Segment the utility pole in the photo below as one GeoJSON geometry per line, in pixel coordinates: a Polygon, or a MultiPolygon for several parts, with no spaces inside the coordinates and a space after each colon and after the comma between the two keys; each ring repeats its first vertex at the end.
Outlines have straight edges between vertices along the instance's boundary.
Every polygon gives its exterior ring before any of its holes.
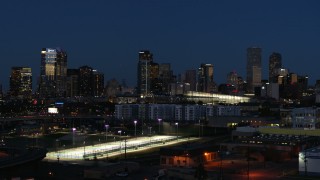
{"type": "Polygon", "coordinates": [[[305,176],[307,176],[307,149],[306,151],[307,147],[307,139],[305,134],[305,144],[304,153],[304,157],[305,171],[305,176]]]}
{"type": "Polygon", "coordinates": [[[126,157],[126,144],[127,140],[125,139],[124,143],[125,141],[125,162],[127,158],[126,157]]]}
{"type": "Polygon", "coordinates": [[[222,158],[223,154],[221,148],[221,143],[220,145],[220,179],[223,179],[222,170],[222,160],[223,162],[222,158]]]}
{"type": "Polygon", "coordinates": [[[201,126],[200,122],[200,118],[199,120],[199,139],[200,137],[201,127],[200,124],[201,126]]]}
{"type": "Polygon", "coordinates": [[[249,180],[250,171],[249,170],[250,166],[249,162],[250,158],[250,148],[248,144],[247,152],[248,150],[247,155],[247,164],[248,162],[247,167],[247,179],[249,180]]]}

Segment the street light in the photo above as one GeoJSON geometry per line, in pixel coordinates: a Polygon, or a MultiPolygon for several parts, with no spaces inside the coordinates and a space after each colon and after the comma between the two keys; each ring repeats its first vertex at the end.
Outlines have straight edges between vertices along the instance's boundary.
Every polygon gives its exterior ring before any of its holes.
{"type": "Polygon", "coordinates": [[[141,119],[141,135],[143,135],[143,119],[141,119]]]}
{"type": "Polygon", "coordinates": [[[158,120],[159,122],[159,127],[158,132],[160,135],[160,128],[161,120],[163,120],[159,118],[158,120]]]}
{"type": "Polygon", "coordinates": [[[59,139],[56,139],[56,148],[57,160],[59,164],[60,155],[59,154],[59,139]]]}
{"type": "Polygon", "coordinates": [[[135,131],[134,135],[136,138],[136,127],[137,121],[135,119],[134,123],[135,127],[135,131]]]}
{"type": "Polygon", "coordinates": [[[148,127],[149,129],[149,136],[151,136],[151,131],[152,127],[148,127]]]}
{"type": "Polygon", "coordinates": [[[105,127],[105,137],[107,143],[107,132],[109,127],[110,126],[106,124],[105,127]]]}
{"type": "MultiPolygon", "coordinates": [[[[121,139],[119,139],[120,144],[119,145],[119,151],[121,155],[121,139]]],[[[122,131],[120,129],[118,132],[120,135],[121,136],[122,131]]]]}
{"type": "Polygon", "coordinates": [[[200,137],[201,127],[201,123],[199,118],[199,129],[198,127],[199,131],[199,139],[200,137]]]}
{"type": "Polygon", "coordinates": [[[85,141],[83,142],[84,148],[83,158],[85,159],[85,144],[86,142],[85,141]]]}
{"type": "Polygon", "coordinates": [[[75,144],[75,134],[76,128],[73,127],[72,129],[73,135],[72,137],[73,141],[73,147],[75,144]]]}
{"type": "Polygon", "coordinates": [[[177,130],[176,135],[178,139],[178,122],[176,122],[175,125],[177,126],[177,130]]]}

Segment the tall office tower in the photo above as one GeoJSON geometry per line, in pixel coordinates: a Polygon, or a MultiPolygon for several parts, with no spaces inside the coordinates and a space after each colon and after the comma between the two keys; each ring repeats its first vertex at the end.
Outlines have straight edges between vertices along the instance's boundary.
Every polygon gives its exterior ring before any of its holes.
{"type": "Polygon", "coordinates": [[[315,94],[316,96],[315,103],[320,103],[320,80],[316,80],[315,89],[315,94]]]}
{"type": "Polygon", "coordinates": [[[79,96],[79,78],[80,70],[78,69],[68,69],[67,72],[67,97],[72,97],[79,96]]]}
{"type": "Polygon", "coordinates": [[[189,83],[190,85],[190,90],[192,91],[196,91],[197,89],[196,85],[197,86],[196,74],[197,74],[196,70],[187,70],[185,73],[185,78],[184,83],[189,83]]]}
{"type": "Polygon", "coordinates": [[[66,95],[67,86],[66,82],[67,78],[67,55],[66,51],[63,50],[59,48],[57,48],[56,66],[56,86],[57,96],[60,97],[65,97],[66,95]]]}
{"type": "Polygon", "coordinates": [[[62,97],[66,95],[66,90],[67,68],[67,53],[63,50],[59,48],[42,48],[41,55],[40,77],[39,88],[39,93],[40,97],[62,97]]]}
{"type": "Polygon", "coordinates": [[[287,80],[286,84],[294,84],[298,83],[298,74],[294,73],[289,73],[291,74],[287,75],[287,80]]]}
{"type": "Polygon", "coordinates": [[[277,83],[278,74],[278,70],[282,68],[282,58],[280,53],[277,53],[275,52],[271,54],[269,58],[269,83],[277,83]]]}
{"type": "Polygon", "coordinates": [[[247,49],[247,81],[248,85],[247,89],[248,93],[254,93],[255,86],[256,87],[260,87],[261,85],[261,79],[262,75],[261,70],[261,55],[262,49],[257,47],[252,47],[247,49]]]}
{"type": "Polygon", "coordinates": [[[162,93],[169,93],[169,86],[172,81],[173,83],[172,75],[173,77],[173,73],[171,69],[171,64],[169,63],[162,63],[164,64],[159,64],[159,73],[158,78],[161,84],[161,89],[162,93]]]}
{"type": "Polygon", "coordinates": [[[2,84],[0,84],[0,99],[1,101],[3,97],[3,93],[2,84]]]}
{"type": "Polygon", "coordinates": [[[237,79],[239,80],[237,80],[238,88],[238,92],[239,92],[243,93],[245,90],[245,83],[242,77],[240,76],[239,75],[237,79]]]}
{"type": "Polygon", "coordinates": [[[233,85],[237,90],[238,84],[238,76],[236,72],[230,72],[229,74],[228,72],[227,79],[227,83],[233,85]]]}
{"type": "Polygon", "coordinates": [[[309,80],[308,76],[303,76],[299,75],[297,78],[297,82],[302,91],[303,92],[307,91],[308,87],[308,78],[309,80]]]}
{"type": "Polygon", "coordinates": [[[83,66],[79,68],[79,95],[81,96],[88,97],[93,96],[93,69],[91,67],[87,66],[83,66]]]}
{"type": "Polygon", "coordinates": [[[105,89],[105,93],[104,93],[107,98],[108,98],[110,102],[113,102],[117,94],[119,94],[121,91],[121,86],[119,82],[115,79],[112,79],[108,81],[107,82],[105,89]]]}
{"type": "Polygon", "coordinates": [[[215,90],[213,76],[213,65],[211,64],[201,64],[201,67],[199,68],[198,75],[198,91],[203,92],[213,92],[215,90]]]}
{"type": "Polygon", "coordinates": [[[293,73],[291,73],[287,75],[280,87],[280,97],[287,99],[301,99],[303,95],[303,93],[307,91],[308,87],[308,76],[301,76],[297,74],[293,73]]]}
{"type": "Polygon", "coordinates": [[[284,85],[288,83],[289,74],[289,70],[287,69],[281,68],[279,69],[278,69],[276,73],[277,75],[276,79],[276,83],[278,83],[280,85],[284,85]]]}
{"type": "Polygon", "coordinates": [[[104,92],[104,74],[97,71],[98,70],[93,70],[93,95],[97,97],[103,96],[104,92]]]}
{"type": "Polygon", "coordinates": [[[159,64],[157,63],[151,62],[150,65],[150,72],[149,76],[150,84],[149,82],[150,86],[149,93],[153,94],[157,94],[158,92],[162,92],[161,91],[162,86],[160,81],[158,77],[159,75],[159,64]]]}
{"type": "Polygon", "coordinates": [[[139,58],[137,70],[137,93],[141,96],[146,96],[150,93],[151,81],[151,76],[150,78],[151,72],[151,65],[153,62],[153,55],[150,51],[146,50],[144,50],[139,52],[139,58]]]}
{"type": "Polygon", "coordinates": [[[12,67],[11,71],[10,82],[10,95],[13,96],[23,98],[31,98],[32,94],[32,72],[30,67],[12,67]]]}

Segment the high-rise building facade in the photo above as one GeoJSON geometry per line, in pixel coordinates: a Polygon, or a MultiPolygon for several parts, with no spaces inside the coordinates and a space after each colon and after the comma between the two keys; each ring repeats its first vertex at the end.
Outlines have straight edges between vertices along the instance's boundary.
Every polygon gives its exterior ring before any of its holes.
{"type": "Polygon", "coordinates": [[[13,96],[23,98],[31,98],[32,94],[32,71],[30,67],[12,67],[11,71],[10,80],[10,95],[13,96]]]}
{"type": "Polygon", "coordinates": [[[105,96],[110,100],[108,101],[113,101],[115,99],[116,95],[120,93],[121,91],[121,86],[119,82],[115,79],[110,79],[112,80],[107,81],[105,89],[105,94],[104,92],[105,96]]]}
{"type": "Polygon", "coordinates": [[[150,70],[149,79],[150,89],[148,90],[149,94],[156,94],[160,92],[161,92],[162,88],[162,83],[159,78],[159,64],[157,63],[151,62],[150,65],[150,70]]]}
{"type": "Polygon", "coordinates": [[[93,69],[91,67],[87,66],[83,66],[79,68],[79,95],[81,96],[88,97],[93,96],[93,81],[94,83],[93,76],[93,69]]]}
{"type": "Polygon", "coordinates": [[[277,73],[276,83],[278,83],[280,85],[284,85],[288,83],[288,82],[287,78],[288,80],[289,70],[287,69],[281,68],[277,70],[276,75],[277,73]]]}
{"type": "Polygon", "coordinates": [[[64,97],[66,96],[66,92],[67,88],[66,85],[67,81],[67,55],[66,51],[63,50],[59,48],[57,48],[56,68],[56,80],[57,96],[60,97],[64,97]]]}
{"type": "Polygon", "coordinates": [[[320,102],[320,80],[316,80],[315,89],[315,97],[316,95],[315,103],[319,104],[320,102]]]}
{"type": "Polygon", "coordinates": [[[2,100],[3,96],[2,84],[0,84],[0,100],[2,100]]]}
{"type": "Polygon", "coordinates": [[[173,81],[173,73],[171,69],[171,64],[169,63],[161,63],[163,64],[159,64],[159,73],[158,77],[159,81],[161,84],[161,92],[159,93],[165,94],[169,93],[169,86],[173,81]]]}
{"type": "Polygon", "coordinates": [[[249,93],[253,93],[255,88],[255,87],[259,87],[261,86],[262,70],[261,61],[261,57],[262,49],[257,47],[252,47],[247,49],[247,90],[249,93]]]}
{"type": "Polygon", "coordinates": [[[278,70],[282,68],[282,58],[280,53],[277,53],[275,52],[271,54],[269,58],[269,82],[272,83],[277,83],[278,75],[278,70]]]}
{"type": "Polygon", "coordinates": [[[72,97],[79,96],[79,76],[80,72],[79,69],[68,69],[67,72],[67,97],[72,97]]]}
{"type": "Polygon", "coordinates": [[[96,71],[98,70],[93,70],[93,94],[95,97],[99,97],[104,95],[104,74],[100,72],[96,71]]]}
{"type": "Polygon", "coordinates": [[[184,82],[187,83],[191,84],[190,85],[190,90],[192,91],[196,91],[197,89],[196,87],[197,83],[196,74],[197,76],[196,70],[187,70],[185,73],[185,78],[184,82]]]}
{"type": "Polygon", "coordinates": [[[104,74],[99,72],[88,66],[83,66],[78,69],[68,69],[67,74],[67,97],[81,96],[86,97],[93,97],[91,96],[99,97],[104,95],[104,74]]]}
{"type": "Polygon", "coordinates": [[[215,89],[214,85],[215,86],[213,74],[214,72],[213,65],[211,64],[201,64],[201,65],[198,71],[198,91],[203,92],[213,92],[215,89]]]}
{"type": "Polygon", "coordinates": [[[139,52],[139,58],[137,70],[137,91],[138,95],[142,96],[146,96],[150,93],[151,81],[151,65],[153,62],[153,55],[150,51],[146,50],[144,50],[139,52]]]}
{"type": "Polygon", "coordinates": [[[40,97],[62,97],[66,96],[66,92],[67,86],[66,82],[67,78],[67,53],[63,50],[59,48],[42,48],[41,55],[40,77],[39,88],[39,93],[40,97]]]}
{"type": "Polygon", "coordinates": [[[230,72],[229,74],[228,72],[227,79],[227,83],[231,85],[233,85],[237,90],[238,84],[238,74],[235,72],[230,72]]]}

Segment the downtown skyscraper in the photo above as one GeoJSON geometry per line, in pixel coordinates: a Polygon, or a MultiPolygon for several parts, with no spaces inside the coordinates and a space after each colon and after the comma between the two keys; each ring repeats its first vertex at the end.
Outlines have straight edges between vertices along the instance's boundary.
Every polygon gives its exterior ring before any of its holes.
{"type": "Polygon", "coordinates": [[[151,69],[153,61],[153,55],[150,51],[146,50],[139,52],[139,58],[137,70],[137,94],[141,96],[147,96],[149,93],[150,95],[151,79],[151,69]]]}
{"type": "Polygon", "coordinates": [[[211,93],[215,91],[215,89],[214,76],[213,78],[214,72],[213,65],[211,64],[201,64],[200,68],[198,70],[198,87],[197,91],[204,92],[206,92],[211,93]]]}
{"type": "Polygon", "coordinates": [[[79,92],[80,96],[87,97],[93,96],[93,89],[94,85],[93,80],[94,82],[93,75],[93,68],[89,66],[83,66],[79,68],[79,92]]]}
{"type": "Polygon", "coordinates": [[[190,85],[190,90],[192,91],[196,91],[197,89],[197,79],[196,77],[197,73],[195,69],[191,70],[186,70],[185,74],[185,78],[184,82],[187,83],[191,84],[190,85]]]}
{"type": "Polygon", "coordinates": [[[227,83],[231,85],[235,86],[236,90],[237,89],[239,81],[238,78],[238,74],[237,73],[233,71],[233,72],[228,73],[227,78],[227,83]]]}
{"type": "Polygon", "coordinates": [[[280,68],[282,68],[282,58],[280,53],[277,53],[275,52],[271,54],[269,58],[269,82],[272,83],[277,83],[278,79],[278,77],[279,73],[278,73],[280,68]]]}
{"type": "Polygon", "coordinates": [[[262,49],[258,47],[249,47],[251,48],[247,48],[247,90],[248,93],[254,93],[255,86],[256,87],[260,87],[261,85],[262,72],[261,63],[261,59],[262,49]]]}
{"type": "Polygon", "coordinates": [[[63,50],[60,48],[42,48],[41,55],[40,77],[39,84],[39,96],[43,98],[64,97],[66,96],[67,84],[67,53],[63,50]]]}
{"type": "Polygon", "coordinates": [[[13,67],[11,68],[10,83],[10,95],[14,97],[23,98],[31,98],[32,94],[32,72],[30,67],[13,67]]]}
{"type": "Polygon", "coordinates": [[[80,83],[79,81],[80,69],[67,69],[67,97],[70,97],[79,96],[79,85],[80,87],[79,83],[80,83]]]}

